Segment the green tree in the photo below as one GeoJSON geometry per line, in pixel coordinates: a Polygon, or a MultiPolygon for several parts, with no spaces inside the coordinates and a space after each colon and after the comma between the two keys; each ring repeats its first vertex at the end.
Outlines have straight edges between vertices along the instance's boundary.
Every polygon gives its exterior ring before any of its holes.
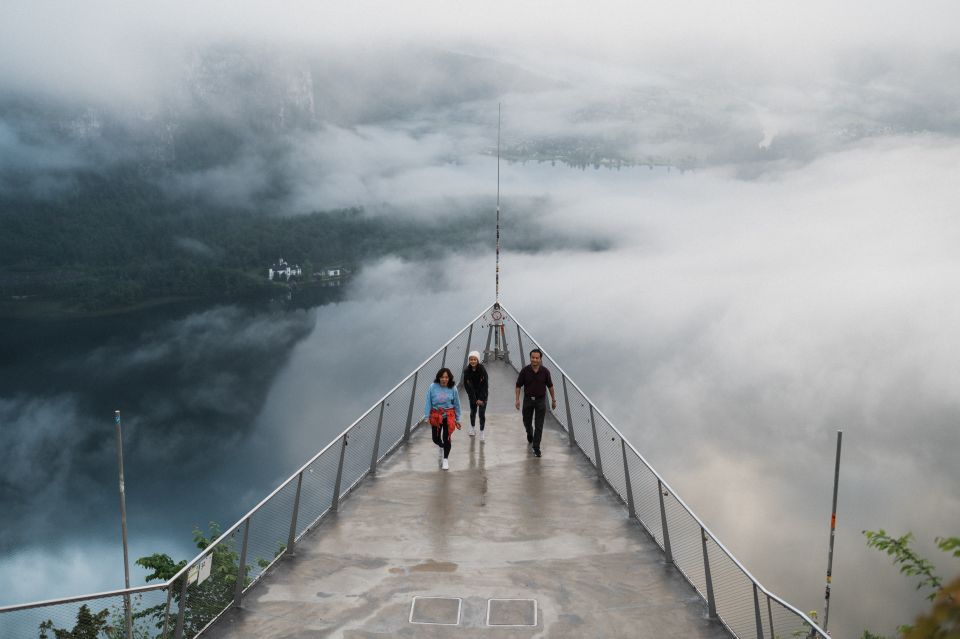
{"type": "MultiPolygon", "coordinates": [[[[926,598],[933,602],[932,610],[919,616],[913,625],[902,625],[896,630],[901,639],[960,639],[960,577],[944,587],[942,577],[936,574],[933,564],[910,547],[914,536],[909,532],[899,537],[892,536],[881,529],[877,531],[862,531],[867,539],[867,546],[885,553],[892,558],[893,564],[899,566],[900,573],[910,577],[917,577],[916,590],[927,590],[926,598]]],[[[939,549],[960,559],[960,537],[935,538],[939,549]]],[[[887,639],[866,629],[860,639],[887,639]]]]}

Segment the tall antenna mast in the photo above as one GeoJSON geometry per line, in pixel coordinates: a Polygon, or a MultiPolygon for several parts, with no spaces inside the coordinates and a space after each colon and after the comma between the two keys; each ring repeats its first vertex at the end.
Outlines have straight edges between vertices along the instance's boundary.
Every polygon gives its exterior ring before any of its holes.
{"type": "Polygon", "coordinates": [[[496,289],[495,302],[499,306],[499,296],[500,290],[499,286],[500,268],[500,151],[501,129],[501,106],[498,102],[498,130],[497,153],[497,187],[496,210],[496,289]]]}

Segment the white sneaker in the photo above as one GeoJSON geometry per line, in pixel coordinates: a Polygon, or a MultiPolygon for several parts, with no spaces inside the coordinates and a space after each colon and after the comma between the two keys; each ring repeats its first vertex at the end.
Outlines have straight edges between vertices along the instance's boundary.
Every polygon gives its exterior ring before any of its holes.
{"type": "Polygon", "coordinates": [[[485,441],[485,431],[481,430],[480,433],[480,441],[485,441]]]}
{"type": "Polygon", "coordinates": [[[471,426],[469,432],[469,436],[473,437],[476,433],[476,430],[474,426],[471,426]]]}
{"type": "Polygon", "coordinates": [[[449,466],[448,459],[444,458],[442,462],[442,470],[448,470],[449,468],[449,466]]]}

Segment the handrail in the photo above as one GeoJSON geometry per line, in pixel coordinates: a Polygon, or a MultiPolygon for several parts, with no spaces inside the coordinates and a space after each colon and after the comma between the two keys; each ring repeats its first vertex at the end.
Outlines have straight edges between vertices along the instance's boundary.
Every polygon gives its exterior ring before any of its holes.
{"type": "MultiPolygon", "coordinates": [[[[298,469],[192,559],[171,578],[161,583],[93,594],[0,607],[0,614],[30,609],[160,591],[165,591],[167,600],[164,621],[164,637],[182,638],[184,631],[184,609],[189,585],[196,580],[183,578],[243,527],[243,548],[237,568],[236,594],[232,605],[238,605],[244,592],[258,582],[277,561],[291,551],[298,538],[309,531],[330,512],[337,510],[337,504],[370,474],[374,472],[379,459],[390,454],[405,441],[413,423],[413,410],[420,372],[441,353],[447,358],[447,349],[453,345],[470,329],[465,345],[457,344],[454,349],[462,347],[464,359],[470,345],[475,324],[484,318],[495,305],[490,305],[434,352],[298,469]],[[248,579],[246,570],[251,567],[245,561],[247,550],[247,538],[253,518],[282,491],[290,487],[294,480],[298,480],[290,527],[291,548],[281,547],[271,560],[260,559],[262,571],[248,579]],[[298,526],[298,504],[305,475],[326,454],[339,444],[340,461],[333,493],[333,505],[329,504],[301,530],[298,526]],[[345,490],[341,490],[340,477],[345,468],[344,456],[350,434],[378,407],[380,411],[376,429],[376,438],[363,452],[364,459],[371,459],[369,469],[356,473],[357,467],[350,467],[351,479],[345,490]],[[380,455],[380,430],[384,420],[384,409],[395,395],[412,377],[414,382],[410,390],[409,403],[404,423],[404,436],[398,439],[395,431],[393,440],[387,440],[386,452],[380,455]],[[171,620],[170,609],[176,590],[180,591],[176,627],[168,636],[167,622],[171,620]]],[[[767,613],[771,634],[774,624],[769,602],[774,601],[819,635],[820,639],[830,639],[829,635],[818,626],[805,614],[763,586],[730,551],[679,496],[669,483],[665,480],[557,362],[507,309],[501,306],[507,317],[518,326],[518,347],[523,347],[520,331],[550,359],[553,366],[590,407],[591,419],[597,414],[620,440],[623,447],[624,480],[629,496],[630,516],[635,517],[647,529],[647,525],[633,511],[634,499],[631,492],[630,476],[627,470],[627,447],[631,451],[660,486],[668,491],[684,511],[699,528],[703,545],[704,571],[707,592],[702,595],[709,605],[711,617],[716,616],[714,597],[711,581],[706,542],[707,536],[753,585],[753,605],[756,613],[757,637],[762,636],[762,623],[757,592],[762,592],[767,598],[767,613]]],[[[202,616],[203,628],[191,626],[191,637],[201,634],[229,609],[231,605],[218,601],[214,616],[202,616]]],[[[694,588],[700,590],[676,560],[671,558],[665,518],[661,524],[667,561],[672,561],[694,588]]],[[[595,464],[603,477],[600,451],[594,438],[593,453],[596,457],[595,464]]],[[[572,435],[574,426],[568,413],[566,427],[572,435]]],[[[732,633],[736,634],[721,614],[721,621],[732,633]]],[[[395,411],[390,423],[396,426],[398,422],[395,411]]],[[[569,392],[565,392],[565,401],[569,402],[569,392]]],[[[661,518],[663,506],[661,493],[661,518]]],[[[274,543],[271,538],[263,541],[274,543]]],[[[417,418],[416,425],[423,421],[417,418]]],[[[589,457],[586,449],[580,448],[589,457]]],[[[361,428],[360,437],[365,433],[361,428]]],[[[610,485],[616,494],[617,489],[610,485]]]]}
{"type": "Polygon", "coordinates": [[[167,582],[167,586],[172,586],[175,581],[215,548],[220,542],[234,532],[277,494],[286,487],[329,449],[336,444],[381,403],[385,400],[446,347],[454,341],[491,309],[491,304],[455,335],[434,352],[382,397],[371,405],[364,413],[335,437],[323,448],[255,506],[246,514],[197,555],[172,577],[167,582]]]}
{"type": "Polygon", "coordinates": [[[799,615],[808,623],[825,637],[830,637],[805,614],[798,609],[767,589],[733,554],[705,524],[661,475],[645,458],[622,433],[614,424],[576,383],[557,362],[556,358],[552,357],[506,307],[501,304],[501,309],[520,327],[531,341],[551,359],[554,366],[563,376],[583,397],[591,406],[593,410],[603,418],[606,422],[647,468],[662,484],[692,518],[700,525],[703,530],[712,540],[761,591],[785,607],[799,615]]]}

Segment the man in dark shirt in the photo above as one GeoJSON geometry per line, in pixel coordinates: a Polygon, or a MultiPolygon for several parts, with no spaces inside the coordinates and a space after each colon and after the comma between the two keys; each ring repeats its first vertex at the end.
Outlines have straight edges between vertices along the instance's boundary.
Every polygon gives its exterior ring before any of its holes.
{"type": "Polygon", "coordinates": [[[546,409],[546,393],[549,389],[553,410],[557,407],[554,388],[549,370],[541,365],[542,353],[539,349],[534,349],[529,352],[530,363],[521,370],[517,379],[515,393],[515,405],[517,410],[521,409],[520,393],[523,387],[522,416],[528,442],[532,444],[534,456],[541,457],[540,447],[542,432],[546,409]]]}

